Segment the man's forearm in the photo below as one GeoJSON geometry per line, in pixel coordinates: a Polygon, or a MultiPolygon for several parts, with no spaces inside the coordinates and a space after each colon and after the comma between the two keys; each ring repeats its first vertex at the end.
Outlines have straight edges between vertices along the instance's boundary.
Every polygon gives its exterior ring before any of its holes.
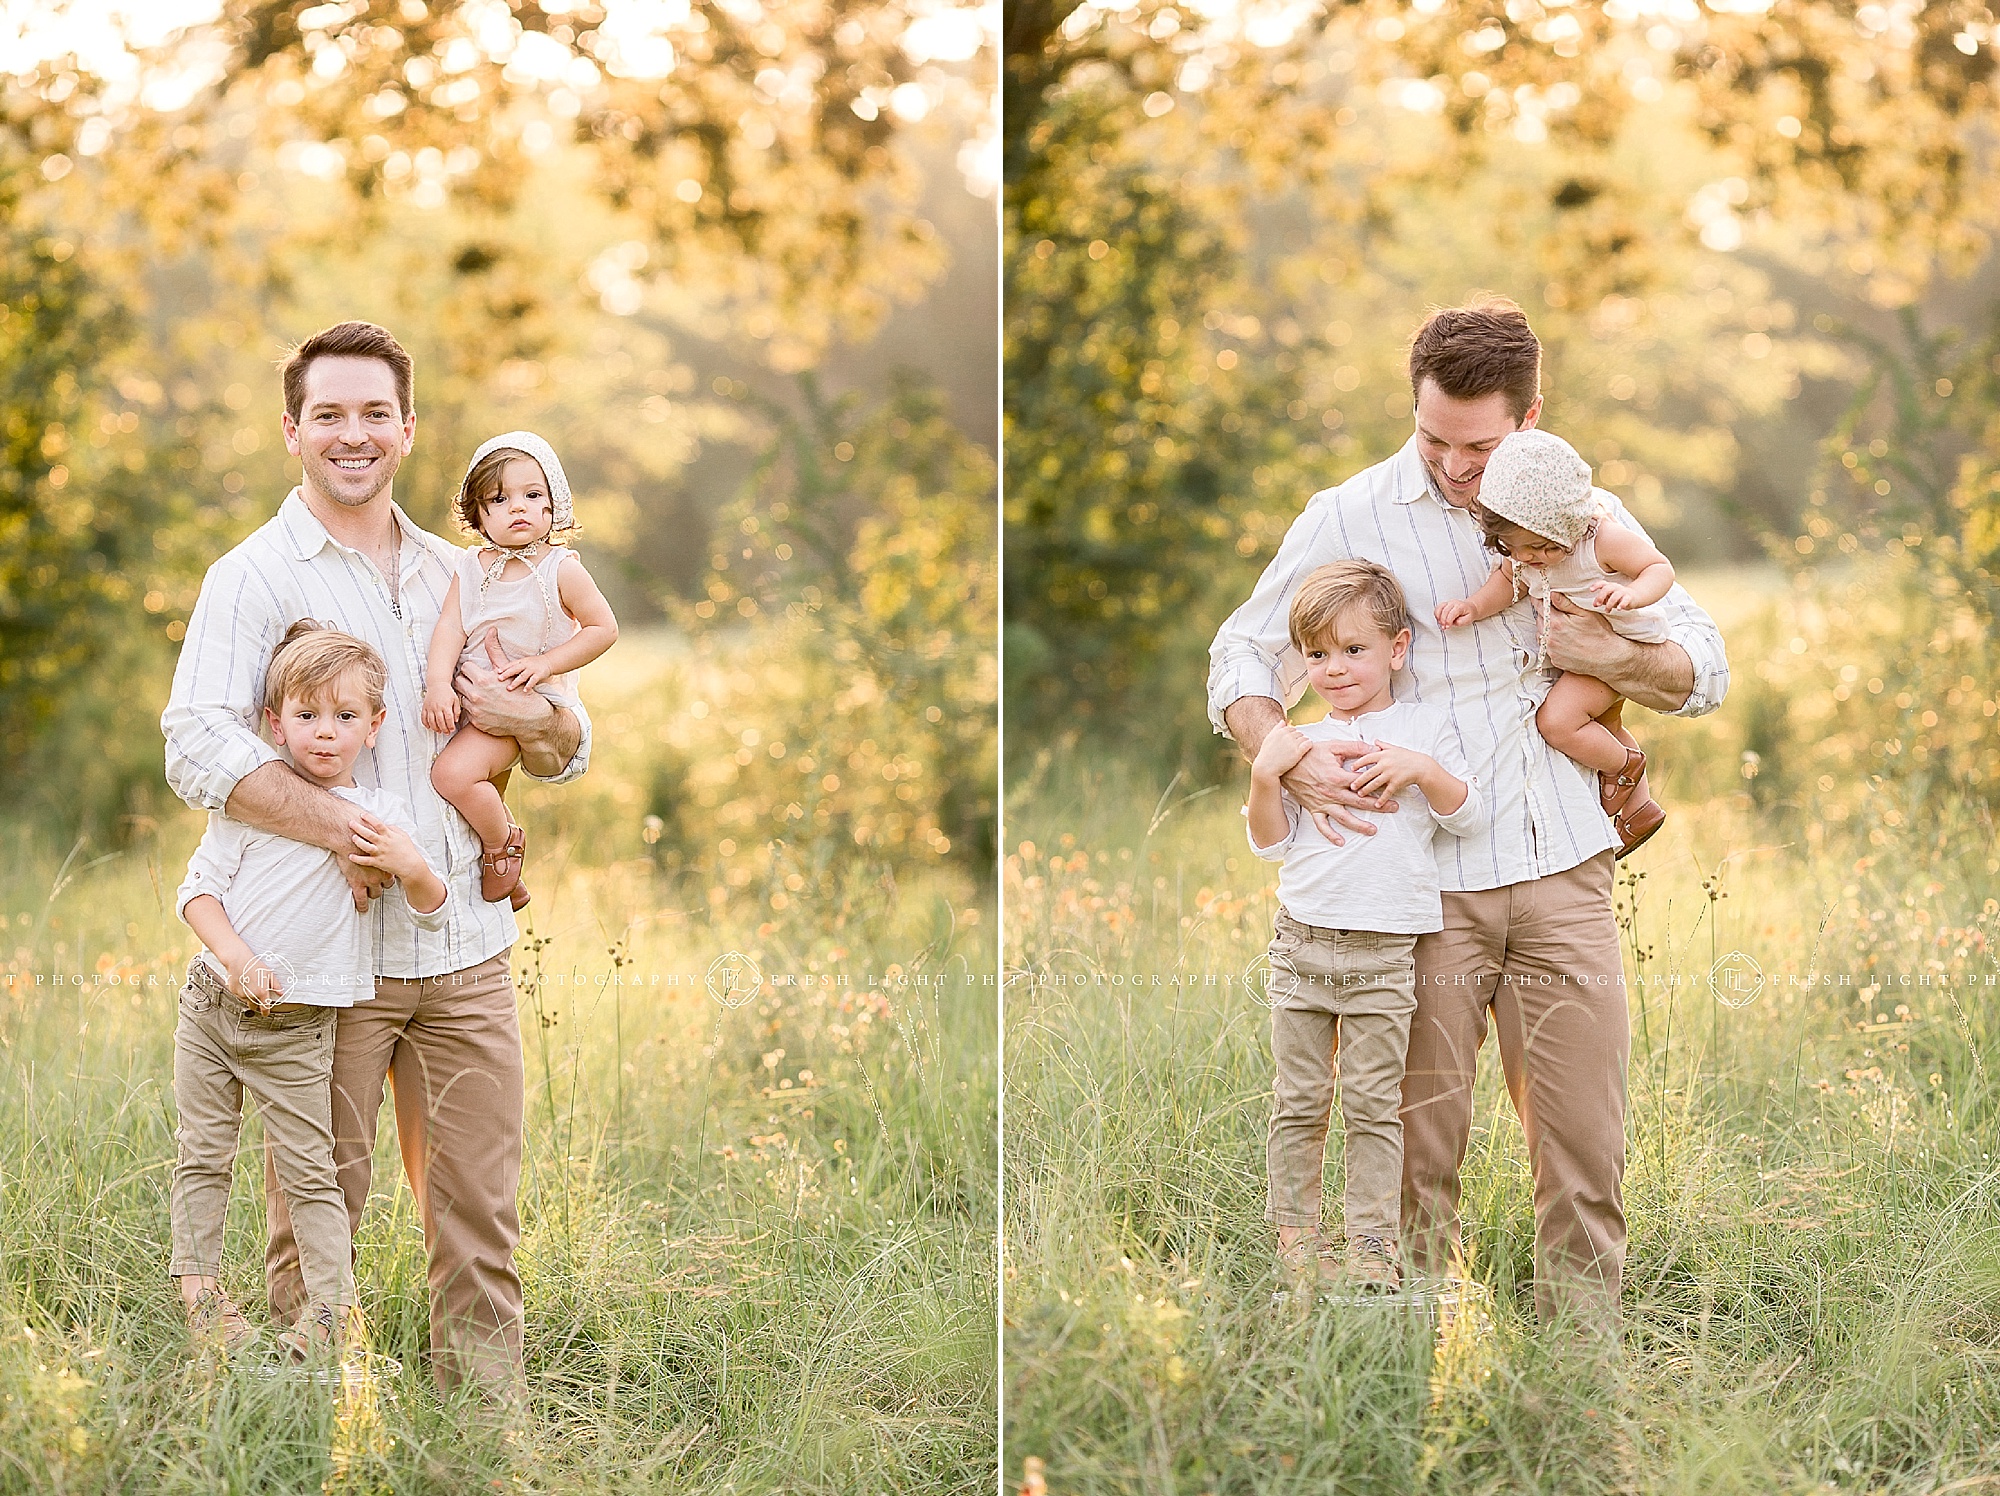
{"type": "Polygon", "coordinates": [[[1224,720],[1230,735],[1247,759],[1255,760],[1268,733],[1287,720],[1283,705],[1274,698],[1259,696],[1244,696],[1224,708],[1224,720]]]}
{"type": "Polygon", "coordinates": [[[257,768],[236,783],[224,808],[230,818],[262,830],[343,854],[353,848],[349,827],[354,808],[325,789],[309,784],[285,763],[268,763],[257,768]]]}
{"type": "Polygon", "coordinates": [[[551,705],[551,709],[538,723],[516,734],[524,770],[532,776],[547,779],[560,775],[574,757],[581,742],[581,728],[574,714],[567,709],[551,705]]]}
{"type": "Polygon", "coordinates": [[[1685,705],[1694,687],[1694,673],[1690,657],[1681,646],[1670,641],[1654,644],[1627,641],[1628,651],[1613,673],[1600,674],[1600,678],[1622,695],[1640,705],[1661,713],[1676,712],[1685,705]]]}

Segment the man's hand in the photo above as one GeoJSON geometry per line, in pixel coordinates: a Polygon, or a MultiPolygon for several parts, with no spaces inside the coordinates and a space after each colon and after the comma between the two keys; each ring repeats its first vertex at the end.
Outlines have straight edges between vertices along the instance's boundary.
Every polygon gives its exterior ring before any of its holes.
{"type": "Polygon", "coordinates": [[[1353,787],[1355,776],[1345,761],[1375,752],[1373,745],[1357,741],[1318,742],[1279,782],[1314,820],[1323,835],[1336,846],[1345,845],[1339,827],[1365,835],[1374,836],[1378,829],[1372,822],[1352,812],[1394,813],[1399,807],[1393,799],[1363,796],[1353,787]]]}
{"type": "MultiPolygon", "coordinates": [[[[356,910],[364,915],[368,912],[374,898],[387,891],[394,883],[395,875],[386,869],[356,861],[349,850],[337,849],[333,853],[339,871],[349,886],[356,910]]],[[[352,838],[364,825],[363,819],[358,818],[350,823],[349,833],[352,838]]],[[[366,853],[365,844],[356,837],[351,850],[366,853]]]]}
{"type": "Polygon", "coordinates": [[[497,631],[488,629],[484,644],[492,669],[480,666],[476,660],[461,661],[454,683],[467,721],[490,736],[514,738],[520,749],[524,770],[543,778],[559,774],[575,753],[582,732],[573,715],[559,708],[532,690],[510,690],[497,674],[509,661],[498,642],[497,631]]]}
{"type": "Polygon", "coordinates": [[[1629,640],[1617,634],[1604,614],[1581,608],[1558,593],[1548,597],[1545,630],[1547,658],[1559,669],[1598,679],[1627,698],[1658,712],[1678,712],[1693,690],[1693,667],[1685,650],[1675,643],[1646,644],[1629,640]]]}

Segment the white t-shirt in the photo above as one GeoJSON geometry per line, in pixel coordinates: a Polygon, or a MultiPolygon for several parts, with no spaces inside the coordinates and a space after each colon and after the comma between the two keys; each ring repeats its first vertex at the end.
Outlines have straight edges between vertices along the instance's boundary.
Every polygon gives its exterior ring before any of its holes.
{"type": "MultiPolygon", "coordinates": [[[[284,991],[282,1001],[345,1008],[374,996],[373,923],[355,910],[350,890],[330,851],[257,829],[214,810],[177,894],[176,911],[181,917],[190,899],[205,894],[217,897],[239,937],[277,972],[284,991]]],[[[375,787],[335,788],[332,792],[417,838],[415,815],[401,798],[375,787]]],[[[450,890],[438,909],[424,914],[409,909],[400,880],[376,901],[395,900],[416,927],[434,931],[444,927],[452,900],[450,890]]],[[[223,962],[206,951],[203,957],[225,982],[223,962]]]]}
{"type": "Polygon", "coordinates": [[[1279,904],[1293,919],[1316,927],[1407,934],[1433,933],[1443,928],[1439,867],[1432,839],[1437,828],[1459,836],[1482,827],[1487,813],[1479,785],[1470,774],[1457,735],[1443,711],[1414,702],[1396,702],[1346,723],[1330,717],[1299,729],[1315,742],[1346,740],[1389,744],[1425,753],[1468,786],[1464,805],[1449,814],[1438,813],[1415,786],[1394,796],[1400,808],[1394,813],[1353,812],[1376,823],[1376,835],[1346,831],[1344,845],[1335,846],[1287,792],[1282,801],[1290,828],[1284,840],[1264,848],[1251,835],[1250,846],[1261,859],[1283,862],[1278,889],[1279,904]]]}

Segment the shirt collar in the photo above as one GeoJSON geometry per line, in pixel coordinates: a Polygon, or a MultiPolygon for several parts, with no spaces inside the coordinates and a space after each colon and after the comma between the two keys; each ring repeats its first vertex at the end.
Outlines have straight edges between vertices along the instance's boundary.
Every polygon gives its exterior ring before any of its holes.
{"type": "MultiPolygon", "coordinates": [[[[295,559],[303,562],[317,555],[328,545],[339,545],[305,503],[300,487],[294,487],[281,506],[278,518],[290,544],[295,559]]],[[[432,538],[415,525],[392,499],[391,512],[403,538],[420,550],[430,550],[432,538]]],[[[415,557],[412,551],[404,551],[402,563],[405,570],[415,557]]]]}
{"type": "Polygon", "coordinates": [[[1394,457],[1394,503],[1408,505],[1428,495],[1441,504],[1447,503],[1438,492],[1418,451],[1414,433],[1394,457]]]}

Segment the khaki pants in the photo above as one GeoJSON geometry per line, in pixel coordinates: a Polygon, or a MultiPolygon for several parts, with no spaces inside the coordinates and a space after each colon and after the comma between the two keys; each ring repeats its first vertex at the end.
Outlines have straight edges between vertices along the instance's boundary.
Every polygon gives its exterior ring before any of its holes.
{"type": "Polygon", "coordinates": [[[1275,1102],[1267,1140],[1268,1220],[1286,1227],[1319,1228],[1326,1141],[1337,1076],[1345,1141],[1344,1235],[1378,1237],[1393,1247],[1398,1238],[1398,1189],[1402,1171],[1402,1133],[1398,1105],[1414,997],[1413,936],[1323,929],[1302,924],[1280,910],[1269,953],[1275,1102]]]}
{"type": "MultiPolygon", "coordinates": [[[[407,1178],[420,1212],[428,1260],[432,1370],[447,1390],[465,1379],[510,1396],[522,1372],[522,1289],[512,1259],[520,1234],[517,1206],[523,1126],[523,1063],[517,1008],[507,952],[478,966],[429,979],[378,978],[374,1000],[341,1012],[332,1065],[334,1156],[349,1223],[357,1229],[370,1187],[374,1145],[385,1080],[393,1087],[398,1140],[407,1178]]],[[[281,1316],[294,1312],[306,1298],[292,1226],[279,1201],[271,1204],[267,1271],[272,1309],[281,1316]]]]}
{"type": "Polygon", "coordinates": [[[1416,941],[1417,1001],[1403,1086],[1405,1247],[1418,1271],[1449,1272],[1459,1255],[1460,1171],[1468,1145],[1477,1057],[1490,1023],[1497,1031],[1503,1073],[1526,1139],[1534,1184],[1536,1307],[1545,1320],[1571,1313],[1615,1334],[1626,1240],[1622,1187],[1629,1018],[1612,898],[1613,858],[1609,850],[1567,872],[1488,891],[1443,894],[1445,929],[1416,941]]]}
{"type": "Polygon", "coordinates": [[[263,1120],[268,1176],[280,1209],[298,1223],[298,1257],[302,1259],[301,1299],[343,1306],[355,1303],[349,1221],[336,1177],[328,1091],[338,1009],[286,1003],[266,1017],[192,983],[182,990],[175,1040],[174,1082],[180,1150],[171,1189],[172,1276],[219,1277],[224,1222],[239,1137],[242,1096],[246,1090],[256,1099],[263,1120]]]}

